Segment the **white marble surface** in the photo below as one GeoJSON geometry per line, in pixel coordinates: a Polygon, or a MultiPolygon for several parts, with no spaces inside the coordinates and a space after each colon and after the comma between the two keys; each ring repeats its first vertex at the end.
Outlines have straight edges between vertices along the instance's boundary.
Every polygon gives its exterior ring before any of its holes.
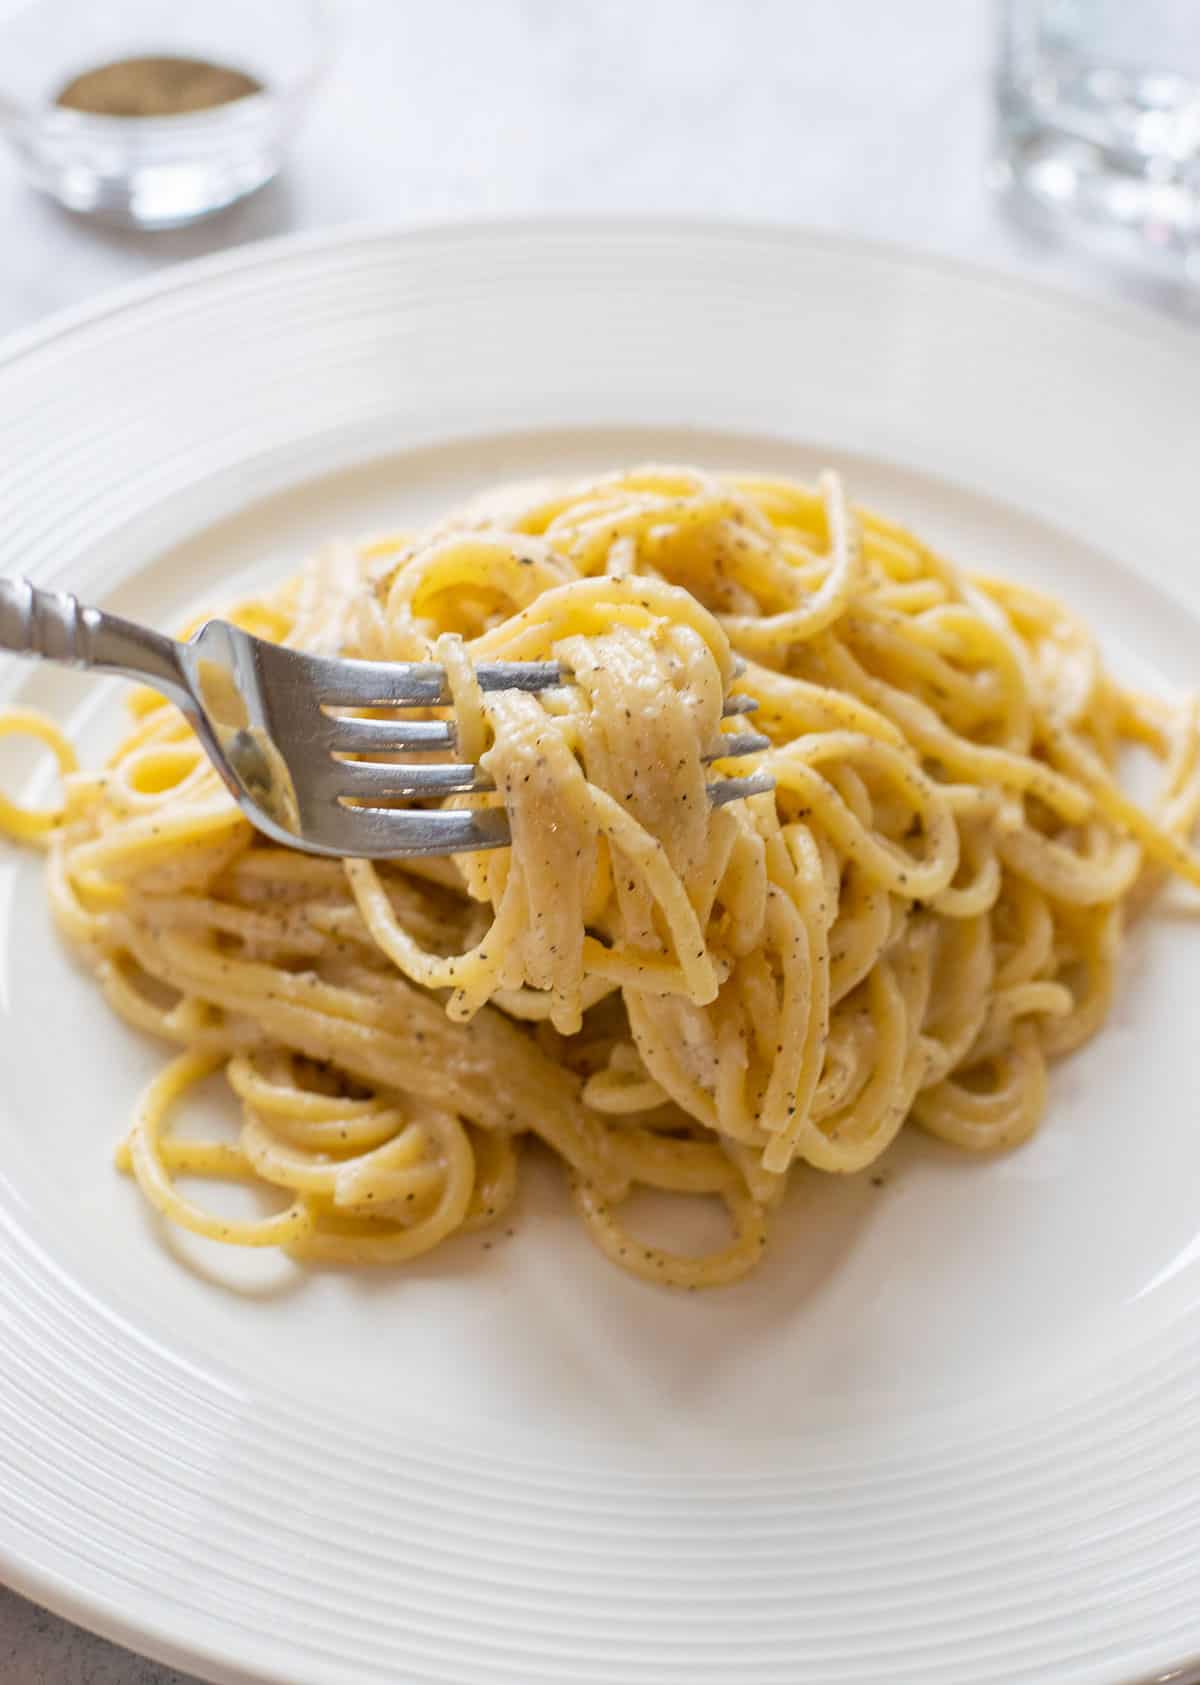
{"type": "Polygon", "coordinates": [[[8,158],[0,156],[0,335],[111,287],[195,256],[281,232],[361,220],[568,212],[670,212],[774,219],[897,241],[998,266],[1092,293],[1121,293],[1171,309],[1183,301],[1172,283],[1101,268],[1068,249],[1051,247],[1018,230],[984,187],[989,135],[990,3],[978,0],[607,0],[600,6],[573,0],[334,0],[340,16],[341,49],[285,174],[257,197],[194,229],[145,237],[89,225],[28,192],[8,158]]]}
{"type": "MultiPolygon", "coordinates": [[[[679,213],[763,218],[876,237],[992,265],[1091,295],[1122,295],[1174,313],[1195,311],[1180,283],[1102,267],[1067,247],[1049,245],[1020,230],[988,191],[990,7],[984,0],[702,0],[471,0],[340,0],[341,50],[284,176],[256,198],[195,229],[149,237],[104,229],[70,217],[28,191],[7,157],[0,158],[0,334],[30,326],[49,313],[193,256],[279,233],[358,220],[569,212],[679,213]]],[[[134,1657],[0,1589],[0,1685],[173,1685],[185,1676],[134,1657]]]]}

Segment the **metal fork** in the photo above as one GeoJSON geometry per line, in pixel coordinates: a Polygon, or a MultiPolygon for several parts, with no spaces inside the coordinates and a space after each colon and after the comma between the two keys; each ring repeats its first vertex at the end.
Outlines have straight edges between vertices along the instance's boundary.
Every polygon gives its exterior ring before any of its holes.
{"type": "MultiPolygon", "coordinates": [[[[365,858],[447,854],[505,846],[511,839],[504,809],[456,810],[393,807],[383,804],[490,790],[493,783],[479,767],[467,762],[397,763],[378,757],[455,750],[454,722],[353,717],[333,710],[445,706],[452,701],[444,670],[435,664],[373,662],[316,656],[269,643],[220,620],[209,621],[186,643],[78,602],[72,594],[40,590],[25,580],[0,580],[0,649],[128,678],[152,686],[180,708],[250,823],[276,841],[314,854],[365,858]]],[[[482,664],[475,670],[483,690],[541,691],[569,682],[555,662],[482,664]]],[[[714,806],[773,789],[771,775],[760,771],[744,777],[715,777],[707,786],[714,806]]],[[[748,732],[722,735],[706,759],[716,763],[763,751],[769,739],[748,732]]],[[[725,716],[750,714],[757,704],[746,696],[730,696],[725,716]]]]}

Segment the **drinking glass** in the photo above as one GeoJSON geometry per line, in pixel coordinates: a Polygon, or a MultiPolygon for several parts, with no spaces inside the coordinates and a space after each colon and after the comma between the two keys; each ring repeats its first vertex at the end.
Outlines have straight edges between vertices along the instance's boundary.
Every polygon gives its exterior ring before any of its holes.
{"type": "Polygon", "coordinates": [[[1025,203],[1056,223],[1075,225],[1112,244],[1200,273],[1200,0],[998,0],[997,117],[1003,178],[1025,203]]]}

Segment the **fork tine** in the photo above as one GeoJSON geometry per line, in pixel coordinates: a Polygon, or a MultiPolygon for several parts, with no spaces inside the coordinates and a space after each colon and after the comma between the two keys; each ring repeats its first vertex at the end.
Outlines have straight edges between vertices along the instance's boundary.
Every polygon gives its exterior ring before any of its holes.
{"type": "Polygon", "coordinates": [[[370,801],[380,799],[437,797],[455,793],[487,791],[495,788],[491,778],[472,763],[450,763],[427,765],[372,762],[337,762],[335,781],[339,797],[370,801]]]}
{"type": "MultiPolygon", "coordinates": [[[[320,658],[310,658],[320,665],[313,678],[324,706],[436,706],[451,703],[452,697],[444,669],[433,663],[396,663],[320,658]]],[[[485,692],[508,690],[535,692],[562,685],[565,681],[558,662],[523,662],[515,663],[482,663],[475,668],[476,679],[485,692]]]]}
{"type": "Polygon", "coordinates": [[[507,846],[512,839],[504,809],[472,810],[409,810],[360,808],[341,810],[347,839],[343,852],[350,857],[400,858],[470,852],[507,846]]]}
{"type": "Polygon", "coordinates": [[[385,719],[329,716],[330,733],[329,746],[334,751],[369,754],[378,753],[454,750],[457,735],[454,722],[413,720],[401,716],[385,719]]]}
{"type": "MultiPolygon", "coordinates": [[[[453,750],[457,742],[454,722],[442,721],[409,720],[400,715],[387,719],[351,717],[330,714],[328,747],[336,752],[370,754],[453,750]]],[[[769,746],[768,741],[757,734],[737,736],[731,734],[725,742],[738,748],[722,746],[721,756],[754,752],[769,746]]],[[[726,702],[723,717],[734,717],[751,712],[758,706],[751,697],[731,696],[726,702]]]]}
{"type": "Polygon", "coordinates": [[[771,746],[770,739],[761,733],[747,733],[735,734],[731,733],[718,736],[714,748],[704,755],[703,759],[707,763],[767,751],[771,746]]]}
{"type": "MultiPolygon", "coordinates": [[[[507,818],[502,808],[482,810],[442,810],[383,809],[367,807],[341,809],[346,829],[345,853],[357,857],[401,858],[477,851],[506,846],[511,840],[507,818]]],[[[707,786],[712,806],[721,806],[750,795],[766,793],[774,788],[774,779],[763,771],[744,778],[716,779],[707,786]]]]}
{"type": "Polygon", "coordinates": [[[484,692],[511,689],[532,692],[562,686],[565,682],[561,667],[557,662],[511,662],[505,663],[480,664],[475,669],[476,678],[484,692]]]}
{"type": "Polygon", "coordinates": [[[441,666],[430,663],[394,663],[313,657],[313,689],[322,706],[436,706],[448,700],[445,671],[441,666]]]}
{"type": "MultiPolygon", "coordinates": [[[[388,663],[336,658],[306,657],[313,667],[313,683],[323,707],[388,706],[435,706],[448,704],[453,700],[443,667],[430,663],[388,663]]],[[[475,670],[477,681],[485,692],[508,690],[536,692],[561,686],[566,682],[558,662],[480,663],[475,670]]],[[[751,697],[728,697],[725,714],[750,712],[758,705],[751,697]]]]}
{"type": "Polygon", "coordinates": [[[737,800],[754,795],[769,793],[775,788],[775,781],[772,775],[764,770],[741,778],[722,778],[711,781],[708,785],[709,801],[716,808],[737,800]]]}

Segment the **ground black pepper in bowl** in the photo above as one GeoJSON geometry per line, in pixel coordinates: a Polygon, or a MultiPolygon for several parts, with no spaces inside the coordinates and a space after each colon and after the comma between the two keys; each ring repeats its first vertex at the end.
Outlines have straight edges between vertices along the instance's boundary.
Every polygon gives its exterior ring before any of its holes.
{"type": "Polygon", "coordinates": [[[265,91],[263,83],[248,73],[221,64],[180,56],[146,56],[127,58],[104,64],[75,76],[62,88],[55,101],[58,106],[95,115],[125,118],[161,117],[199,112],[265,91]]]}

